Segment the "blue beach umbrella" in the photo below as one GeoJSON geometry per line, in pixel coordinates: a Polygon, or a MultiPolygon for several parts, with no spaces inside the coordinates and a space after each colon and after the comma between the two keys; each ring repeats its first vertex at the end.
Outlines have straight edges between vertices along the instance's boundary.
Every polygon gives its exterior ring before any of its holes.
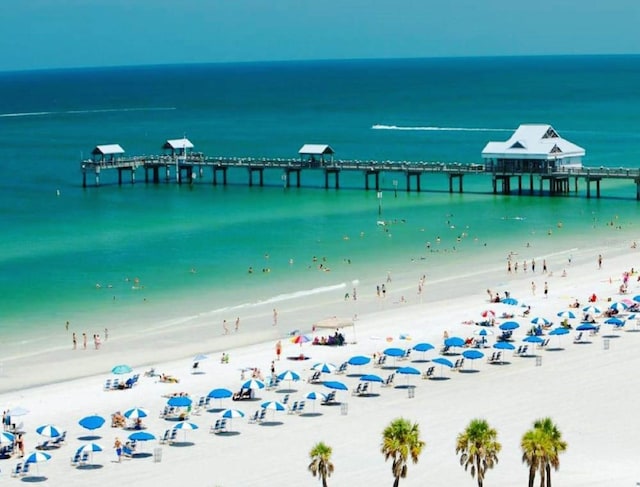
{"type": "Polygon", "coordinates": [[[176,407],[187,407],[191,405],[192,403],[192,399],[186,396],[174,396],[170,398],[169,398],[167,402],[168,407],[169,406],[176,407]]]}
{"type": "Polygon", "coordinates": [[[396,370],[396,373],[400,374],[409,375],[420,375],[420,371],[417,369],[413,367],[407,366],[409,367],[402,367],[396,370]]]}
{"type": "Polygon", "coordinates": [[[113,367],[111,370],[112,373],[118,375],[126,374],[131,373],[133,369],[128,365],[124,364],[120,364],[113,367]]]}
{"type": "Polygon", "coordinates": [[[624,326],[625,322],[625,321],[619,318],[615,317],[610,317],[604,321],[605,324],[614,326],[616,328],[624,326]]]}
{"type": "Polygon", "coordinates": [[[501,300],[502,303],[507,305],[514,306],[518,305],[518,300],[514,298],[508,297],[510,298],[505,298],[501,300]]]}
{"type": "Polygon", "coordinates": [[[585,313],[594,315],[598,315],[602,312],[600,308],[596,306],[592,305],[588,305],[590,306],[587,306],[582,309],[585,313]]]}
{"type": "Polygon", "coordinates": [[[640,295],[637,295],[633,297],[633,301],[640,303],[640,295]]]}
{"type": "Polygon", "coordinates": [[[55,438],[61,436],[61,432],[54,426],[50,424],[46,424],[40,426],[36,428],[36,431],[39,435],[51,438],[55,438]]]}
{"type": "Polygon", "coordinates": [[[103,417],[96,415],[91,415],[81,419],[79,422],[79,425],[86,429],[90,430],[94,430],[100,428],[104,425],[105,421],[103,417]]]}
{"type": "Polygon", "coordinates": [[[156,438],[154,434],[144,431],[138,431],[133,433],[128,436],[128,439],[132,441],[148,441],[155,440],[156,438]]]}
{"type": "Polygon", "coordinates": [[[321,363],[316,363],[312,368],[313,370],[318,371],[324,373],[330,373],[336,369],[336,367],[333,363],[319,362],[321,363]]]}
{"type": "Polygon", "coordinates": [[[13,444],[15,440],[15,436],[11,433],[2,431],[0,433],[0,445],[5,444],[13,444]]]}
{"type": "Polygon", "coordinates": [[[300,380],[300,376],[299,374],[295,372],[290,370],[286,370],[277,376],[279,380],[296,381],[300,380]]]}
{"type": "Polygon", "coordinates": [[[39,451],[35,451],[30,453],[25,457],[24,462],[26,464],[36,464],[37,471],[39,472],[39,464],[47,462],[51,459],[51,455],[45,452],[39,451]]]}
{"type": "Polygon", "coordinates": [[[388,348],[383,351],[384,355],[396,358],[401,357],[405,355],[405,350],[401,349],[402,348],[390,347],[392,348],[388,348]]]}
{"type": "Polygon", "coordinates": [[[628,307],[628,305],[621,301],[617,302],[613,302],[609,307],[609,309],[614,310],[619,312],[622,311],[626,310],[628,307]]]}
{"type": "Polygon", "coordinates": [[[504,331],[507,331],[514,330],[520,327],[519,323],[518,323],[514,321],[508,321],[499,325],[499,328],[504,331]]]}
{"type": "Polygon", "coordinates": [[[220,417],[225,419],[229,419],[230,423],[230,428],[232,425],[232,420],[235,418],[240,418],[245,416],[245,413],[243,411],[236,409],[227,409],[221,413],[220,417]]]}
{"type": "Polygon", "coordinates": [[[543,317],[538,317],[540,316],[532,318],[530,322],[535,325],[547,326],[551,324],[551,322],[545,318],[543,317]]]}
{"type": "Polygon", "coordinates": [[[261,404],[261,407],[264,409],[278,411],[282,411],[286,410],[286,407],[281,402],[277,401],[268,401],[261,404]]]}
{"type": "Polygon", "coordinates": [[[557,327],[550,331],[548,335],[559,336],[565,335],[570,333],[570,329],[562,327],[557,327]]]}
{"type": "Polygon", "coordinates": [[[569,310],[565,310],[557,313],[557,316],[561,318],[574,319],[576,318],[575,314],[571,311],[569,310]]]}
{"type": "Polygon", "coordinates": [[[343,383],[338,381],[325,381],[323,385],[328,388],[336,390],[340,390],[347,391],[348,387],[343,383]]]}
{"type": "Polygon", "coordinates": [[[265,385],[263,381],[256,379],[250,379],[243,383],[242,386],[243,389],[261,389],[265,388],[265,385]]]}
{"type": "Polygon", "coordinates": [[[422,342],[417,344],[413,347],[414,352],[415,351],[420,352],[426,352],[431,350],[435,347],[431,344],[426,342],[422,342]]]}
{"type": "Polygon", "coordinates": [[[577,331],[592,331],[597,329],[597,326],[591,323],[587,322],[584,322],[579,325],[576,328],[577,331]]]}
{"type": "Polygon", "coordinates": [[[351,357],[347,362],[349,365],[358,366],[369,364],[371,360],[370,357],[358,355],[351,357]]]}
{"type": "Polygon", "coordinates": [[[444,357],[437,357],[432,360],[433,363],[437,364],[451,368],[453,368],[454,364],[448,359],[444,357]]]}
{"type": "Polygon", "coordinates": [[[462,356],[466,359],[468,359],[474,361],[476,360],[484,357],[484,355],[481,351],[473,349],[469,349],[471,350],[467,350],[463,351],[462,356]]]}
{"type": "Polygon", "coordinates": [[[91,460],[90,463],[93,463],[93,453],[98,452],[102,452],[103,448],[100,444],[92,442],[91,443],[87,443],[82,445],[77,449],[77,453],[81,453],[88,452],[90,455],[91,460]]]}
{"type": "Polygon", "coordinates": [[[455,336],[454,337],[450,337],[444,340],[444,345],[448,347],[463,347],[465,344],[465,340],[459,337],[455,336]]]}
{"type": "Polygon", "coordinates": [[[125,418],[130,419],[136,419],[143,418],[147,417],[149,413],[146,409],[142,408],[136,408],[138,407],[127,410],[124,413],[125,418]]]}
{"type": "Polygon", "coordinates": [[[544,342],[544,340],[542,337],[535,335],[529,335],[531,336],[526,336],[523,340],[523,342],[530,343],[539,344],[544,342]]]}
{"type": "Polygon", "coordinates": [[[183,421],[176,423],[174,427],[172,428],[175,430],[179,430],[184,431],[184,439],[186,442],[186,433],[187,431],[191,431],[199,429],[198,425],[194,423],[187,421],[183,421]]]}
{"type": "Polygon", "coordinates": [[[486,337],[494,334],[493,330],[484,327],[480,329],[476,329],[474,332],[475,335],[486,337]]]}
{"type": "Polygon", "coordinates": [[[385,380],[381,377],[377,375],[373,374],[365,374],[360,377],[359,380],[363,382],[374,382],[383,383],[384,381],[385,380]]]}
{"type": "Polygon", "coordinates": [[[224,388],[215,388],[217,389],[213,389],[208,393],[207,397],[214,399],[222,399],[232,397],[233,394],[232,391],[224,388]]]}
{"type": "Polygon", "coordinates": [[[313,401],[317,400],[318,398],[318,394],[315,392],[310,392],[305,395],[305,399],[307,399],[313,401]]]}
{"type": "Polygon", "coordinates": [[[493,348],[500,350],[515,350],[515,346],[512,344],[508,342],[504,341],[496,342],[493,346],[493,348]]]}

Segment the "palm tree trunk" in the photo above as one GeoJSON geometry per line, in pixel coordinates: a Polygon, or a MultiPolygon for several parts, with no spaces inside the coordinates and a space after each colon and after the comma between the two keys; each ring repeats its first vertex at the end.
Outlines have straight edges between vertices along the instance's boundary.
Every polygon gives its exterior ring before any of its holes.
{"type": "Polygon", "coordinates": [[[481,461],[479,456],[477,456],[476,459],[476,473],[478,485],[478,487],[483,487],[483,473],[481,469],[481,461]]]}
{"type": "Polygon", "coordinates": [[[528,487],[534,487],[535,475],[535,468],[532,466],[530,466],[529,474],[529,478],[528,487]]]}
{"type": "Polygon", "coordinates": [[[552,465],[548,464],[546,466],[546,479],[547,477],[546,487],[551,487],[551,466],[552,465]]]}
{"type": "Polygon", "coordinates": [[[324,487],[328,487],[327,480],[326,481],[326,476],[323,476],[322,479],[322,486],[324,487]]]}
{"type": "Polygon", "coordinates": [[[401,477],[397,476],[394,481],[393,487],[397,487],[399,486],[399,482],[400,478],[401,477]]]}

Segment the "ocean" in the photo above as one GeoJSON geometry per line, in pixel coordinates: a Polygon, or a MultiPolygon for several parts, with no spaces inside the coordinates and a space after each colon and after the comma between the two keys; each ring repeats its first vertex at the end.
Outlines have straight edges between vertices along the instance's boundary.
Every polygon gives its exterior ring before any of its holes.
{"type": "Polygon", "coordinates": [[[181,326],[197,315],[217,320],[228,311],[261,303],[278,303],[312,295],[340,296],[357,284],[361,294],[373,293],[375,285],[389,270],[416,280],[424,273],[444,279],[460,269],[502,266],[507,249],[523,249],[524,242],[535,244],[535,255],[586,255],[637,237],[638,204],[631,182],[604,182],[601,199],[586,199],[583,186],[578,195],[556,197],[492,195],[490,177],[466,176],[464,194],[449,194],[445,176],[423,176],[421,193],[405,193],[405,179],[383,173],[381,201],[375,191],[363,191],[364,177],[359,174],[341,175],[341,190],[324,190],[322,174],[303,173],[303,188],[283,188],[279,172],[267,170],[265,187],[248,187],[246,171],[231,171],[229,186],[213,186],[209,176],[190,185],[145,184],[139,174],[137,184],[117,186],[114,177],[103,176],[102,186],[83,189],[79,163],[97,144],[118,143],[131,155],[158,154],[165,140],[186,136],[206,155],[270,157],[295,157],[303,143],[328,143],[339,158],[404,161],[481,162],[481,150],[489,140],[506,140],[520,123],[549,123],[564,137],[586,149],[585,166],[638,167],[640,162],[640,56],[547,57],[330,61],[127,67],[0,73],[0,227],[0,336],[6,351],[18,345],[47,349],[69,320],[75,328],[135,329],[140,326],[181,326]]]}

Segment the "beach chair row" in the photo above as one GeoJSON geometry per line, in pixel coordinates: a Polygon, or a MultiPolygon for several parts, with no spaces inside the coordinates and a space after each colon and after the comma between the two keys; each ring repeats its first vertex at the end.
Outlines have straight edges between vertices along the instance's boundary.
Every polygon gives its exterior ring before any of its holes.
{"type": "Polygon", "coordinates": [[[13,477],[23,477],[29,475],[30,471],[30,463],[28,462],[18,462],[14,467],[11,473],[12,478],[13,477]]]}
{"type": "Polygon", "coordinates": [[[36,449],[41,450],[48,450],[58,448],[64,444],[66,440],[67,431],[66,430],[61,433],[61,435],[55,438],[48,440],[43,441],[36,446],[36,449]]]}
{"type": "Polygon", "coordinates": [[[256,410],[254,414],[249,418],[248,422],[253,424],[260,423],[266,418],[266,409],[262,408],[264,409],[258,410],[256,410]]]}
{"type": "Polygon", "coordinates": [[[165,406],[163,410],[160,413],[159,417],[163,419],[174,419],[185,420],[189,418],[190,411],[184,409],[186,408],[170,406],[165,406]]]}
{"type": "Polygon", "coordinates": [[[488,358],[487,362],[490,363],[501,363],[502,361],[502,352],[500,351],[496,351],[498,352],[493,352],[491,356],[488,358]]]}
{"type": "Polygon", "coordinates": [[[162,444],[170,444],[174,442],[176,440],[177,436],[178,430],[174,428],[175,429],[167,429],[160,438],[159,442],[162,444]]]}
{"type": "Polygon", "coordinates": [[[288,410],[288,414],[300,414],[304,411],[306,403],[304,399],[299,401],[294,401],[291,406],[288,410]]]}
{"type": "Polygon", "coordinates": [[[90,452],[86,451],[77,450],[71,458],[70,462],[71,466],[75,466],[75,467],[83,465],[86,465],[89,461],[89,453],[90,452]]]}
{"type": "Polygon", "coordinates": [[[227,432],[227,419],[225,418],[220,418],[215,421],[214,425],[211,426],[209,432],[212,434],[218,434],[222,433],[227,432]]]}
{"type": "Polygon", "coordinates": [[[104,391],[114,390],[118,390],[129,389],[135,386],[139,379],[139,374],[135,374],[125,380],[120,380],[119,378],[113,379],[106,379],[104,385],[104,391]]]}
{"type": "Polygon", "coordinates": [[[335,403],[336,401],[336,391],[332,391],[327,394],[322,396],[324,397],[323,398],[321,402],[321,405],[330,405],[335,403]]]}
{"type": "Polygon", "coordinates": [[[358,384],[358,386],[353,390],[352,391],[352,395],[354,396],[367,395],[369,391],[369,383],[367,382],[362,383],[362,382],[358,384]]]}

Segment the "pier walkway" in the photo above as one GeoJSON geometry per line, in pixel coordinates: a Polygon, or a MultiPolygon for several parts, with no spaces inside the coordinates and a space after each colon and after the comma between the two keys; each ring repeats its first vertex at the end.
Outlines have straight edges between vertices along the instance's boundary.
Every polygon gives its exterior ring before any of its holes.
{"type": "MultiPolygon", "coordinates": [[[[380,191],[380,174],[387,173],[406,178],[405,191],[422,191],[421,179],[424,174],[442,174],[447,176],[449,192],[463,192],[463,177],[469,175],[485,175],[491,177],[493,193],[510,194],[514,191],[521,195],[525,189],[531,194],[544,194],[555,195],[569,194],[573,189],[577,194],[580,179],[586,183],[586,197],[601,197],[601,181],[608,179],[626,180],[636,185],[636,199],[640,201],[640,168],[627,168],[587,167],[557,171],[525,172],[510,171],[506,172],[485,164],[425,162],[356,160],[306,161],[298,159],[235,157],[214,157],[192,152],[185,155],[160,155],[112,157],[107,160],[88,159],[81,162],[82,186],[87,188],[89,176],[93,178],[95,186],[99,186],[101,174],[117,172],[118,184],[123,184],[124,179],[128,177],[130,183],[136,183],[137,171],[143,171],[145,183],[176,182],[180,184],[193,184],[195,180],[207,181],[206,173],[210,173],[212,185],[227,184],[227,173],[229,169],[245,168],[247,172],[247,182],[249,186],[258,185],[263,187],[265,171],[280,171],[284,187],[294,186],[301,187],[303,174],[312,171],[322,171],[324,175],[324,188],[340,189],[340,175],[343,171],[360,172],[364,178],[364,189],[380,191]]],[[[398,179],[393,179],[393,186],[397,192],[398,179]]]]}

